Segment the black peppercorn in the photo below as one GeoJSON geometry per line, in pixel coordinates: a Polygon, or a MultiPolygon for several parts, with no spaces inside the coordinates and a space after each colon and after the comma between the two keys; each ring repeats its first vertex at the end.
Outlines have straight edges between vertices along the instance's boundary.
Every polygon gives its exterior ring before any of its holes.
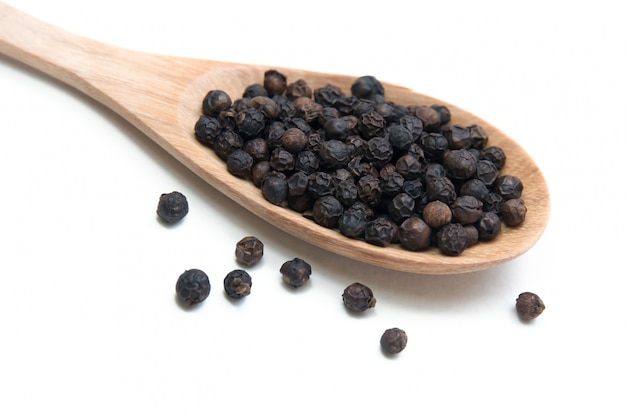
{"type": "Polygon", "coordinates": [[[288,185],[286,179],[283,177],[285,176],[268,174],[265,178],[262,185],[262,193],[265,199],[271,203],[276,205],[280,205],[287,200],[288,194],[288,185]]]}
{"type": "Polygon", "coordinates": [[[460,196],[451,203],[450,207],[453,219],[463,225],[466,225],[474,223],[479,220],[482,214],[482,203],[476,198],[472,196],[460,196]]]}
{"type": "Polygon", "coordinates": [[[382,189],[381,184],[379,179],[371,175],[365,175],[359,179],[357,184],[358,192],[359,199],[366,204],[372,207],[376,206],[380,203],[382,194],[382,189]]]}
{"type": "Polygon", "coordinates": [[[430,245],[431,237],[431,229],[426,222],[416,216],[412,216],[404,221],[399,227],[398,232],[398,239],[401,246],[412,251],[417,251],[425,249],[430,245]]]}
{"type": "Polygon", "coordinates": [[[264,252],[264,244],[256,236],[246,236],[236,243],[235,256],[237,261],[247,266],[251,266],[257,264],[262,259],[264,252]]]}
{"type": "Polygon", "coordinates": [[[512,227],[520,225],[525,220],[527,209],[523,200],[519,198],[513,198],[515,199],[510,199],[504,202],[502,206],[501,213],[502,218],[506,225],[512,227]]]}
{"type": "Polygon", "coordinates": [[[264,88],[264,86],[258,83],[253,84],[246,87],[242,96],[243,98],[247,98],[251,99],[258,96],[265,96],[265,97],[269,96],[269,95],[268,91],[264,88]]]}
{"type": "Polygon", "coordinates": [[[455,187],[450,178],[446,177],[434,177],[427,181],[426,186],[426,192],[429,200],[432,201],[438,200],[443,202],[449,205],[457,196],[455,187]]]}
{"type": "Polygon", "coordinates": [[[242,298],[250,294],[251,290],[252,282],[251,276],[245,271],[240,269],[236,269],[228,273],[224,279],[224,288],[227,295],[232,298],[242,298]]]}
{"type": "Polygon", "coordinates": [[[430,107],[426,106],[420,106],[413,109],[414,115],[422,121],[424,130],[432,132],[437,130],[441,125],[441,117],[440,113],[436,110],[430,107]]]}
{"type": "Polygon", "coordinates": [[[297,171],[290,175],[287,180],[288,188],[288,193],[289,197],[294,197],[304,195],[308,187],[309,175],[301,171],[297,171]]]}
{"type": "Polygon", "coordinates": [[[451,125],[443,128],[442,133],[448,141],[449,148],[454,150],[463,149],[469,148],[472,144],[472,140],[471,133],[470,129],[466,127],[458,125],[451,125]]]}
{"type": "Polygon", "coordinates": [[[319,158],[315,152],[308,150],[304,150],[296,155],[295,162],[295,170],[304,172],[307,174],[311,174],[319,170],[319,158]]]}
{"type": "Polygon", "coordinates": [[[181,274],[178,279],[175,287],[178,297],[186,304],[190,306],[203,302],[210,294],[211,287],[209,277],[202,270],[196,269],[190,269],[181,274]]]}
{"type": "Polygon", "coordinates": [[[499,176],[500,172],[495,164],[491,160],[485,159],[479,159],[476,166],[476,178],[484,182],[486,186],[491,186],[499,176]]]}
{"type": "Polygon", "coordinates": [[[248,103],[248,107],[251,107],[261,111],[267,119],[274,119],[279,116],[280,108],[277,102],[272,99],[268,97],[262,96],[258,96],[251,99],[248,103]]]}
{"type": "Polygon", "coordinates": [[[423,166],[419,158],[415,155],[411,154],[407,154],[398,158],[395,164],[396,172],[398,172],[404,179],[409,180],[417,179],[423,171],[423,166]]]}
{"type": "Polygon", "coordinates": [[[285,92],[287,97],[293,100],[299,97],[312,97],[313,95],[312,89],[309,86],[306,81],[302,79],[298,79],[298,80],[292,83],[287,85],[285,92]]]}
{"type": "Polygon", "coordinates": [[[370,308],[376,307],[376,299],[373,294],[372,290],[367,286],[358,282],[350,285],[345,288],[342,297],[345,307],[354,312],[363,312],[370,308]]]}
{"type": "Polygon", "coordinates": [[[337,227],[339,219],[343,213],[343,206],[334,196],[326,195],[317,199],[313,205],[312,215],[315,222],[320,225],[327,228],[333,228],[337,227]]]}
{"type": "Polygon", "coordinates": [[[387,129],[388,139],[393,148],[399,151],[406,151],[414,140],[413,136],[410,130],[404,126],[399,124],[394,124],[387,129]]]}
{"type": "Polygon", "coordinates": [[[494,182],[493,187],[494,192],[495,192],[502,196],[504,200],[507,200],[515,198],[520,198],[523,190],[523,184],[519,178],[511,175],[502,175],[494,182]]]}
{"type": "Polygon", "coordinates": [[[529,321],[534,319],[540,315],[545,309],[545,305],[541,298],[535,294],[530,292],[522,292],[518,297],[516,301],[516,309],[521,319],[529,321]]]}
{"type": "Polygon", "coordinates": [[[359,118],[358,129],[362,136],[366,139],[383,136],[384,134],[386,123],[385,119],[377,113],[372,111],[361,114],[359,118]]]}
{"type": "Polygon", "coordinates": [[[387,211],[390,216],[395,222],[400,223],[412,216],[414,214],[415,204],[415,200],[405,193],[399,193],[388,203],[387,211]]]}
{"type": "Polygon", "coordinates": [[[293,287],[300,287],[308,281],[312,272],[311,266],[305,261],[299,258],[295,258],[286,262],[281,266],[280,270],[284,282],[293,287]]]}
{"type": "Polygon", "coordinates": [[[260,161],[253,165],[251,172],[251,176],[253,184],[257,187],[261,188],[264,180],[269,173],[270,173],[272,169],[269,161],[260,161]]]}
{"type": "Polygon", "coordinates": [[[404,178],[396,169],[394,165],[388,164],[380,169],[379,174],[379,179],[382,191],[388,196],[395,196],[402,189],[404,182],[404,178]]]}
{"type": "Polygon", "coordinates": [[[267,91],[269,96],[280,95],[286,90],[287,84],[287,77],[278,71],[276,70],[269,70],[264,73],[264,79],[263,86],[267,91]]]}
{"type": "Polygon", "coordinates": [[[219,132],[215,138],[213,144],[213,148],[217,156],[219,156],[222,160],[226,161],[228,155],[236,149],[240,149],[243,148],[244,142],[243,138],[239,134],[234,131],[229,129],[226,129],[219,132]]]}
{"type": "Polygon", "coordinates": [[[397,328],[391,328],[386,330],[385,331],[380,340],[380,344],[383,351],[387,354],[396,354],[404,350],[406,347],[408,339],[406,332],[404,330],[397,328]]]}
{"type": "Polygon", "coordinates": [[[368,220],[368,212],[366,206],[361,202],[356,202],[351,206],[344,210],[338,221],[338,228],[343,235],[350,238],[357,238],[362,237],[368,220]]]}
{"type": "Polygon", "coordinates": [[[198,120],[195,125],[194,130],[195,135],[199,142],[207,146],[212,147],[214,142],[215,138],[222,128],[222,126],[220,122],[217,118],[203,115],[198,120]]]}
{"type": "Polygon", "coordinates": [[[490,191],[485,183],[479,179],[475,178],[464,182],[460,189],[460,196],[472,196],[482,202],[488,197],[490,191]]]}
{"type": "Polygon", "coordinates": [[[178,222],[188,214],[189,208],[187,199],[182,193],[175,191],[170,193],[162,194],[159,199],[157,210],[157,216],[165,222],[170,224],[178,222]]]}
{"type": "Polygon", "coordinates": [[[380,215],[367,223],[364,232],[364,240],[368,243],[383,247],[388,246],[396,239],[398,231],[398,227],[396,223],[388,217],[384,215],[380,215]]]}
{"type": "Polygon", "coordinates": [[[338,140],[332,139],[323,142],[320,147],[318,153],[321,167],[327,170],[333,170],[346,167],[350,159],[349,147],[343,142],[338,140]]]}
{"type": "Polygon", "coordinates": [[[480,239],[486,241],[495,239],[499,234],[501,230],[501,222],[500,218],[496,213],[492,212],[484,212],[479,220],[476,224],[479,234],[480,239]]]}
{"type": "Polygon", "coordinates": [[[500,195],[494,192],[490,192],[487,196],[483,201],[483,212],[493,212],[499,215],[503,206],[504,200],[500,195]]]}
{"type": "Polygon", "coordinates": [[[440,229],[437,235],[437,240],[438,246],[442,253],[449,256],[456,256],[461,254],[468,246],[468,238],[467,231],[460,223],[449,223],[440,229]]]}
{"type": "Polygon", "coordinates": [[[315,101],[320,104],[324,106],[328,106],[332,107],[343,95],[343,93],[340,88],[329,84],[322,87],[313,90],[313,96],[315,101]]]}
{"type": "Polygon", "coordinates": [[[350,132],[350,127],[346,119],[337,117],[338,118],[332,118],[326,121],[323,126],[325,134],[327,139],[345,140],[348,136],[350,132]]]}
{"type": "Polygon", "coordinates": [[[506,155],[503,149],[499,147],[495,146],[492,146],[485,148],[481,151],[481,155],[482,159],[485,159],[490,161],[495,165],[498,170],[501,170],[504,166],[506,162],[506,155]]]}
{"type": "Polygon", "coordinates": [[[485,148],[488,142],[488,135],[486,131],[482,127],[478,125],[469,126],[472,145],[471,146],[476,149],[481,149],[485,148]]]}
{"type": "Polygon", "coordinates": [[[293,154],[282,147],[276,147],[272,152],[270,156],[270,164],[272,168],[276,171],[281,172],[290,172],[294,170],[295,166],[295,159],[293,154]]]}
{"type": "Polygon", "coordinates": [[[229,95],[225,92],[221,90],[212,90],[207,93],[202,102],[202,109],[204,114],[208,116],[216,116],[221,112],[226,110],[232,105],[232,101],[229,95]]]}
{"type": "Polygon", "coordinates": [[[255,163],[261,161],[269,159],[270,153],[267,141],[261,138],[256,138],[247,141],[244,143],[243,150],[247,152],[252,158],[255,163]]]}
{"type": "Polygon", "coordinates": [[[441,125],[445,125],[449,123],[451,119],[451,113],[447,106],[441,105],[431,105],[430,107],[437,111],[439,113],[440,117],[440,121],[441,125]]]}
{"type": "Polygon", "coordinates": [[[251,139],[259,136],[265,127],[265,116],[262,111],[253,107],[250,107],[236,114],[236,121],[238,129],[238,133],[245,138],[251,139]]]}
{"type": "Polygon", "coordinates": [[[469,150],[465,149],[458,149],[456,150],[449,150],[444,153],[443,160],[443,164],[450,178],[458,180],[466,180],[475,175],[477,164],[477,160],[469,150]]]}
{"type": "Polygon", "coordinates": [[[452,218],[452,213],[450,207],[446,204],[438,200],[429,202],[424,208],[423,211],[423,218],[426,223],[431,227],[438,229],[451,222],[452,218]]]}
{"type": "Polygon", "coordinates": [[[367,99],[372,99],[379,95],[384,95],[384,88],[380,82],[376,78],[372,76],[361,76],[354,81],[351,87],[351,91],[352,95],[358,98],[367,99]]]}
{"type": "Polygon", "coordinates": [[[322,171],[313,173],[309,177],[308,192],[315,200],[323,196],[330,195],[334,194],[335,190],[335,183],[332,175],[322,171]]]}
{"type": "Polygon", "coordinates": [[[227,168],[230,173],[235,176],[240,177],[246,177],[250,175],[253,164],[253,157],[245,151],[241,149],[236,149],[227,156],[226,162],[227,168]]]}

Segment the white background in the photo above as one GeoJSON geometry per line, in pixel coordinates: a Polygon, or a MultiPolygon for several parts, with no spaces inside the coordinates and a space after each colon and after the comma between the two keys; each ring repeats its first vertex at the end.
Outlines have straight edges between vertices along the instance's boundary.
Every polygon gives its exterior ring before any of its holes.
{"type": "Polygon", "coordinates": [[[0,242],[0,416],[218,416],[423,415],[544,416],[567,415],[624,416],[624,271],[624,183],[626,95],[623,18],[614,1],[577,2],[529,1],[513,5],[496,1],[362,2],[220,2],[184,0],[173,2],[7,0],[9,4],[66,29],[119,46],[152,52],[359,75],[368,74],[456,104],[493,123],[521,143],[541,167],[552,192],[552,216],[543,238],[528,253],[507,264],[483,272],[449,276],[428,276],[388,271],[341,258],[301,242],[258,219],[214,191],[118,116],[77,92],[10,59],[0,57],[0,242]],[[235,267],[234,244],[250,233],[264,240],[267,252],[262,263],[249,269],[254,281],[251,295],[239,303],[223,296],[222,278],[235,267]],[[185,310],[175,302],[174,284],[180,272],[199,267],[209,274],[214,288],[208,300],[197,309],[185,310]],[[179,226],[166,228],[154,217],[159,194],[174,190],[189,197],[190,213],[179,226]],[[378,299],[377,307],[360,318],[347,313],[340,301],[343,288],[356,280],[371,286],[378,299]],[[306,259],[314,270],[309,285],[294,292],[282,285],[278,270],[283,262],[297,256],[306,259]],[[513,302],[521,291],[537,292],[548,308],[530,325],[517,320],[513,302]],[[410,339],[406,350],[392,359],[382,354],[377,343],[384,329],[396,326],[406,330],[410,339]]]}

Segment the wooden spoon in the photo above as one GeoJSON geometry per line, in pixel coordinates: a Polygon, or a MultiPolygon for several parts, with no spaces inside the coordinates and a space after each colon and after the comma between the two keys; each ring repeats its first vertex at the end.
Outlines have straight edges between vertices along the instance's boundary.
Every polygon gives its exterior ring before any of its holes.
{"type": "MultiPolygon", "coordinates": [[[[482,270],[508,261],[526,252],[538,241],[546,226],[549,215],[549,194],[547,185],[539,169],[522,147],[490,124],[455,106],[395,85],[385,84],[387,99],[399,104],[412,105],[444,104],[451,110],[453,122],[463,125],[480,124],[489,134],[489,144],[502,147],[508,156],[505,172],[519,177],[524,184],[523,198],[529,210],[523,225],[513,228],[503,227],[501,235],[491,242],[475,245],[456,257],[444,256],[435,248],[420,252],[412,252],[396,246],[382,248],[357,240],[345,238],[337,231],[324,228],[290,210],[268,203],[254,185],[229,174],[223,162],[210,150],[198,143],[194,136],[194,125],[200,115],[202,97],[211,89],[221,89],[237,98],[248,85],[261,82],[267,67],[156,55],[126,50],[74,35],[29,16],[0,2],[0,53],[33,67],[79,90],[118,113],[212,186],[261,218],[296,237],[332,252],[363,262],[395,270],[424,274],[450,274],[482,270]]],[[[348,92],[355,77],[276,67],[291,80],[305,79],[314,89],[330,83],[348,92]]]]}

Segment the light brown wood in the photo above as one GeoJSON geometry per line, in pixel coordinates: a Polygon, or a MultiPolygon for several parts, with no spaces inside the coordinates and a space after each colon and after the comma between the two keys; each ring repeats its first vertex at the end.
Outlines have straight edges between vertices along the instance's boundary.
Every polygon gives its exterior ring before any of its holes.
{"type": "MultiPolygon", "coordinates": [[[[223,162],[211,151],[199,144],[194,138],[193,127],[200,114],[200,102],[210,89],[221,89],[236,97],[250,84],[262,81],[266,67],[148,54],[119,48],[74,35],[29,16],[0,2],[0,53],[33,67],[79,90],[121,115],[209,184],[261,218],[283,230],[314,245],[356,260],[385,268],[422,274],[451,274],[482,270],[508,261],[526,252],[538,241],[546,226],[550,212],[549,190],[541,171],[520,145],[487,122],[451,104],[413,92],[405,88],[385,83],[386,95],[390,101],[402,104],[444,104],[450,108],[455,123],[468,125],[478,123],[488,131],[490,144],[502,147],[507,155],[506,173],[518,176],[524,183],[524,200],[528,208],[527,220],[517,228],[504,228],[500,236],[490,243],[480,243],[456,257],[443,256],[435,249],[419,252],[413,252],[397,247],[380,248],[360,241],[343,237],[339,232],[321,227],[297,213],[268,203],[251,183],[231,176],[226,170],[223,162]]],[[[321,73],[285,68],[276,68],[292,80],[304,78],[313,88],[332,83],[348,92],[354,77],[321,73]]]]}

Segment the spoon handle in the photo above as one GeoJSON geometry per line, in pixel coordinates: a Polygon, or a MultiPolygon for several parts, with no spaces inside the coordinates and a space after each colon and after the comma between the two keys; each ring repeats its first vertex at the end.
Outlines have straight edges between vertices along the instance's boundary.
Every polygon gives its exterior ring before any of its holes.
{"type": "Polygon", "coordinates": [[[177,98],[176,93],[181,91],[202,72],[211,69],[211,61],[205,61],[206,65],[202,66],[198,65],[199,61],[187,58],[170,57],[127,50],[73,34],[35,18],[12,7],[0,2],[0,53],[32,67],[77,89],[113,110],[150,136],[145,123],[153,116],[154,104],[162,101],[172,94],[177,98]]]}

